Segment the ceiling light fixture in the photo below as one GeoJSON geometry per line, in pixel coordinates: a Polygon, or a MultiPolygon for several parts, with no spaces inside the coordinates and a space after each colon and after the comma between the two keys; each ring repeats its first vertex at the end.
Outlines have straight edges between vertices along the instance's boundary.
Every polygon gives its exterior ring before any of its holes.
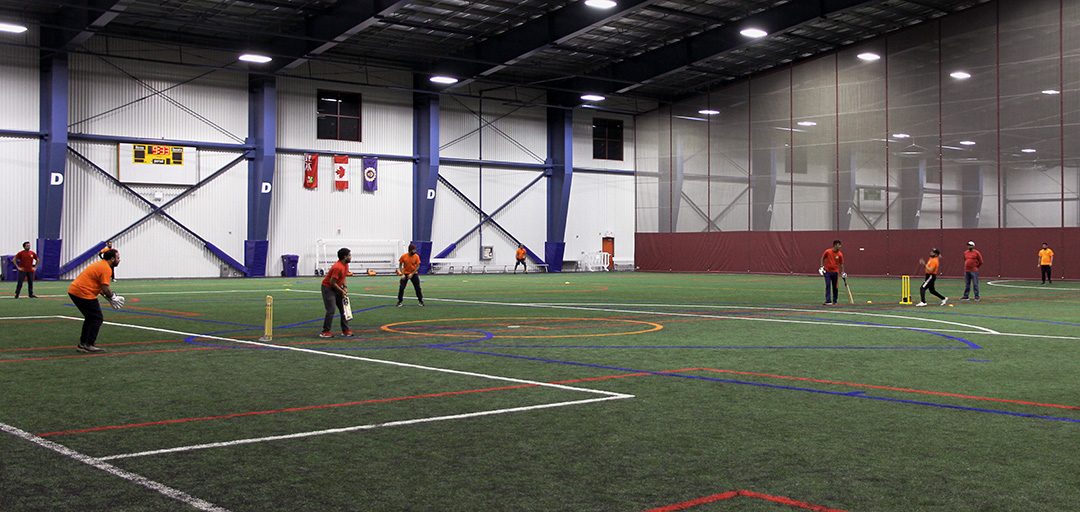
{"type": "Polygon", "coordinates": [[[866,53],[861,53],[857,55],[858,59],[868,62],[873,62],[881,59],[881,56],[878,54],[870,52],[864,52],[866,53]]]}
{"type": "Polygon", "coordinates": [[[610,0],[585,0],[585,5],[593,8],[602,9],[609,9],[617,6],[617,2],[610,0]]]}
{"type": "Polygon", "coordinates": [[[27,31],[27,27],[20,25],[8,23],[0,23],[0,31],[4,32],[15,33],[22,33],[27,31]]]}
{"type": "Polygon", "coordinates": [[[955,71],[949,74],[951,77],[958,80],[965,80],[971,78],[971,74],[965,71],[955,71]]]}
{"type": "Polygon", "coordinates": [[[580,97],[580,99],[585,101],[596,102],[603,101],[606,99],[604,96],[596,94],[585,94],[580,97]]]}
{"type": "Polygon", "coordinates": [[[1026,153],[1030,154],[1032,153],[1036,153],[1037,151],[1036,149],[1026,148],[1021,150],[1022,153],[1026,153]]]}
{"type": "Polygon", "coordinates": [[[972,146],[976,145],[976,141],[965,140],[964,141],[960,141],[959,144],[965,146],[972,146]]]}
{"type": "Polygon", "coordinates": [[[812,121],[800,121],[796,123],[799,126],[808,127],[817,126],[817,123],[812,121]]]}
{"type": "Polygon", "coordinates": [[[721,112],[717,110],[709,109],[705,109],[697,111],[699,114],[712,116],[713,115],[719,115],[721,112]]]}
{"type": "Polygon", "coordinates": [[[241,61],[263,64],[272,61],[271,57],[263,55],[246,53],[241,55],[238,59],[241,61]]]}
{"type": "Polygon", "coordinates": [[[908,134],[902,133],[897,133],[892,135],[893,138],[900,139],[906,139],[912,137],[908,134]]]}
{"type": "Polygon", "coordinates": [[[1052,89],[1042,90],[1042,94],[1049,95],[1056,95],[1060,94],[1060,91],[1052,89]]]}
{"type": "Polygon", "coordinates": [[[757,28],[747,28],[740,31],[740,34],[746,37],[755,39],[764,37],[768,35],[767,31],[757,28]]]}
{"type": "Polygon", "coordinates": [[[448,76],[440,75],[436,75],[429,78],[431,82],[439,84],[448,85],[457,83],[459,81],[457,78],[448,76]]]}

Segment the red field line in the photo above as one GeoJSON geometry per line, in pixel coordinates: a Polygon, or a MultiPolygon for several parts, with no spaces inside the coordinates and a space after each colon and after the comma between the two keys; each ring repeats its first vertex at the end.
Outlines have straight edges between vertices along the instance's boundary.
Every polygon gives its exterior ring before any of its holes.
{"type": "Polygon", "coordinates": [[[131,310],[166,314],[184,317],[199,317],[203,315],[202,313],[175,310],[144,307],[128,306],[127,309],[131,310]]]}
{"type": "Polygon", "coordinates": [[[816,512],[846,512],[845,510],[807,503],[786,497],[770,495],[747,490],[735,490],[683,502],[647,510],[647,512],[675,512],[706,504],[742,497],[752,498],[816,512]]]}
{"type": "Polygon", "coordinates": [[[92,358],[111,357],[124,355],[169,353],[193,351],[220,350],[219,348],[213,347],[193,347],[191,348],[139,351],[117,352],[111,352],[95,354],[86,354],[59,356],[38,357],[32,358],[6,359],[0,359],[0,363],[12,363],[36,361],[42,361],[66,359],[85,359],[92,358]]]}
{"type": "Polygon", "coordinates": [[[972,400],[1015,404],[1040,407],[1074,410],[1080,410],[1080,406],[1036,402],[971,395],[946,392],[866,384],[791,376],[710,368],[697,368],[696,370],[727,374],[744,375],[777,379],[810,382],[860,388],[883,390],[917,394],[958,398],[972,400]]]}

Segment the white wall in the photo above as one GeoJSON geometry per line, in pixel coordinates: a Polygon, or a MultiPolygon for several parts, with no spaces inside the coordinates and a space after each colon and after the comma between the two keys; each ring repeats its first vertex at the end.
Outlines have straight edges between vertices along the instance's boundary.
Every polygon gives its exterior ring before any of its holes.
{"type": "MultiPolygon", "coordinates": [[[[37,237],[38,167],[39,140],[35,138],[12,137],[2,136],[0,140],[0,181],[12,191],[4,199],[4,236],[0,238],[0,254],[13,254],[21,249],[22,241],[30,241],[33,246],[37,237]]],[[[11,45],[0,45],[0,103],[4,104],[0,120],[0,129],[27,131],[35,132],[39,130],[39,74],[37,49],[11,45]]],[[[6,34],[5,38],[17,44],[36,45],[37,31],[33,28],[22,34],[6,34]]]]}
{"type": "Polygon", "coordinates": [[[602,250],[601,239],[606,236],[613,236],[615,240],[615,258],[621,260],[634,258],[635,220],[633,215],[634,203],[635,179],[633,175],[625,176],[577,172],[574,176],[567,224],[565,258],[570,259],[577,259],[582,252],[594,252],[602,250]]]}

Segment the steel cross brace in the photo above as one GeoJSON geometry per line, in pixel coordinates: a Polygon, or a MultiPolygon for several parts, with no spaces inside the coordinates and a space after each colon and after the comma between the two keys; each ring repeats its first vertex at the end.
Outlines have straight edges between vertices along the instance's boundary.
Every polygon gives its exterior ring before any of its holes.
{"type": "MultiPolygon", "coordinates": [[[[473,210],[482,216],[481,221],[470,229],[458,239],[437,254],[434,258],[444,258],[456,249],[457,245],[486,223],[490,223],[515,243],[522,244],[517,238],[495,221],[493,217],[507,207],[525,192],[546,176],[546,172],[540,174],[496,209],[489,215],[463,193],[442,176],[439,177],[439,182],[461,199],[473,210]]],[[[530,258],[539,264],[544,264],[544,260],[526,246],[525,248],[530,258]]]]}

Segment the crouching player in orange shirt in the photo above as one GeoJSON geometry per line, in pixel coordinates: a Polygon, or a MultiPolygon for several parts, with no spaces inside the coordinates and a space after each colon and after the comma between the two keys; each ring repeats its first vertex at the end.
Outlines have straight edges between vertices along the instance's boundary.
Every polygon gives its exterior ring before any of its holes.
{"type": "Polygon", "coordinates": [[[402,255],[399,259],[399,270],[401,277],[398,295],[397,307],[403,307],[403,297],[405,289],[409,281],[411,280],[421,308],[424,304],[423,297],[418,272],[421,262],[420,254],[417,254],[415,245],[411,244],[408,247],[408,253],[402,255]]]}
{"type": "Polygon", "coordinates": [[[527,274],[526,258],[527,252],[523,244],[519,244],[515,254],[516,262],[514,268],[515,275],[517,268],[520,264],[523,268],[523,272],[527,274]]]}
{"type": "Polygon", "coordinates": [[[118,310],[124,307],[125,298],[116,294],[110,289],[110,282],[113,270],[120,262],[120,257],[118,251],[111,249],[102,253],[102,260],[96,262],[87,267],[69,286],[67,290],[70,298],[84,317],[84,321],[77,350],[90,353],[97,353],[106,351],[95,345],[98,334],[103,321],[103,315],[97,296],[101,295],[107,298],[113,308],[118,310]]]}
{"type": "Polygon", "coordinates": [[[927,291],[942,300],[939,305],[946,306],[948,298],[938,293],[935,288],[935,282],[940,270],[940,251],[936,248],[932,248],[930,255],[930,259],[926,261],[920,259],[920,264],[925,263],[925,278],[923,283],[920,288],[920,303],[916,304],[917,307],[924,307],[928,305],[925,300],[927,291]]]}

